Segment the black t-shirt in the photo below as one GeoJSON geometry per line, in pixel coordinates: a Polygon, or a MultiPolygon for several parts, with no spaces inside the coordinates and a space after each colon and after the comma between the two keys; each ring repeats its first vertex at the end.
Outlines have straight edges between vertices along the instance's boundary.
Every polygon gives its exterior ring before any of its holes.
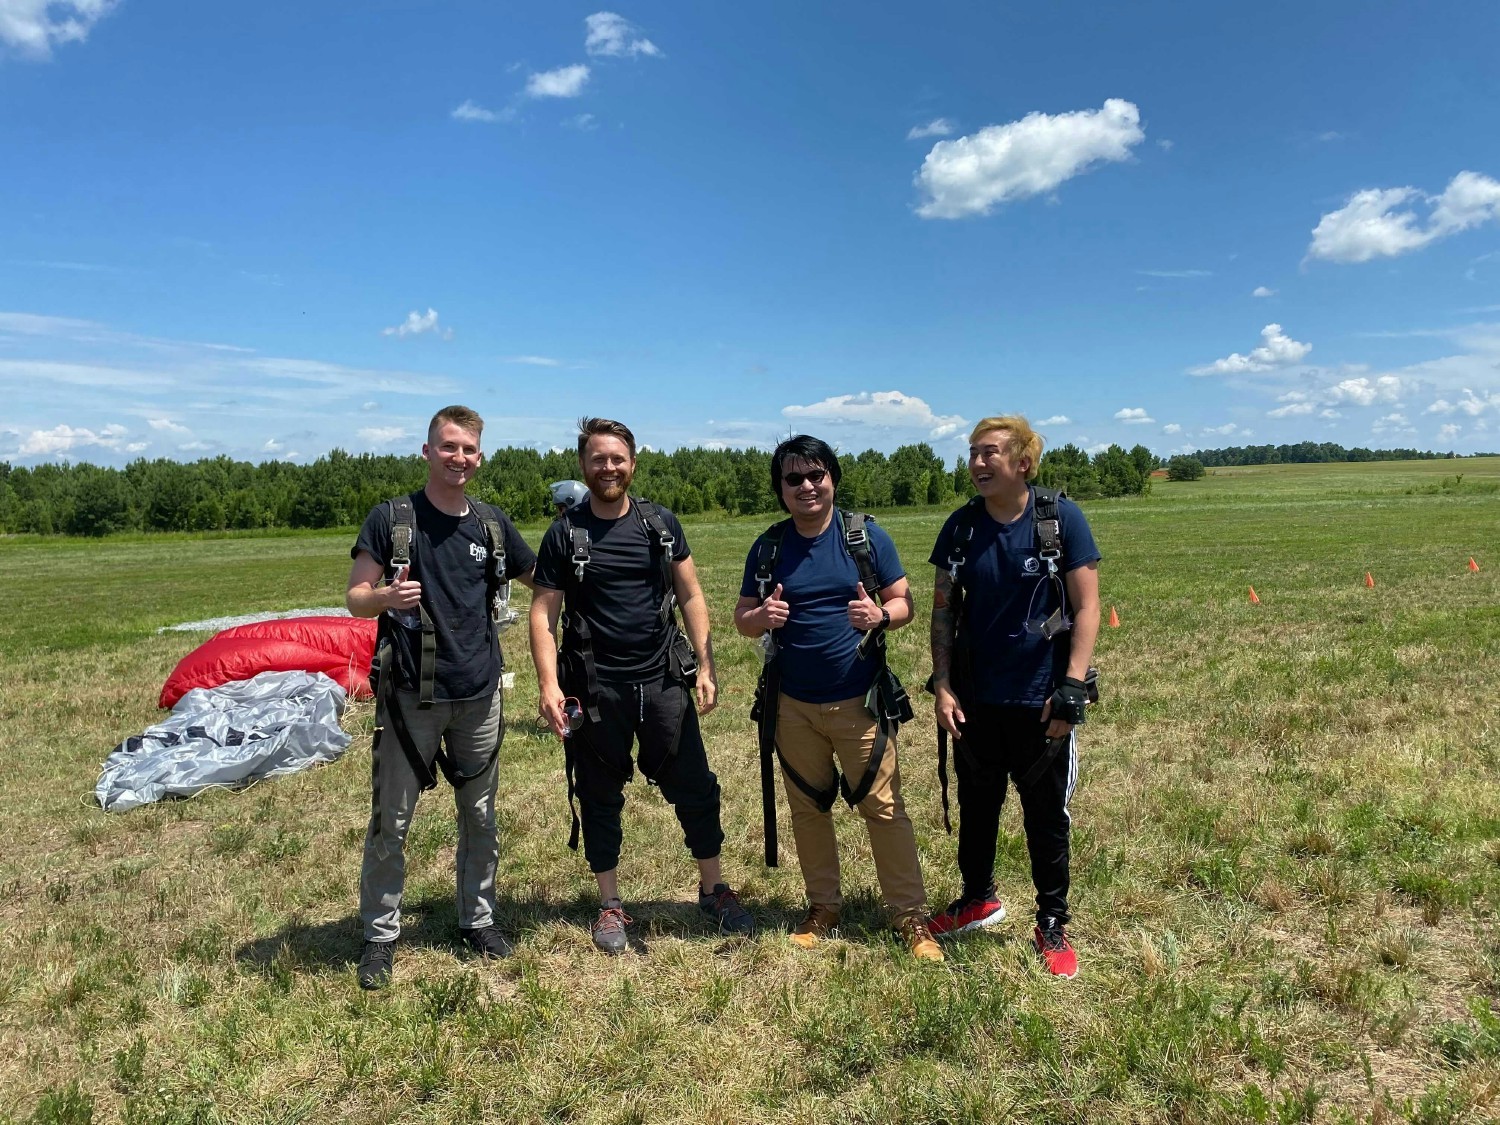
{"type": "MultiPolygon", "coordinates": [[[[597,517],[587,502],[556,520],[544,535],[538,553],[535,581],[537,586],[564,591],[566,612],[581,614],[590,627],[596,671],[602,681],[641,683],[662,673],[667,661],[672,630],[660,618],[663,589],[656,533],[648,530],[634,501],[629,512],[615,520],[597,517]],[[569,522],[589,532],[590,559],[580,588],[573,566],[569,522]]],[[[655,506],[675,541],[670,557],[676,562],[687,558],[690,553],[680,521],[665,508],[655,506]]]]}
{"type": "MultiPolygon", "coordinates": [[[[422,604],[434,622],[436,650],[433,690],[434,700],[455,701],[484,697],[495,692],[503,662],[486,599],[488,534],[473,506],[460,518],[439,511],[421,490],[411,494],[416,524],[411,550],[410,578],[422,584],[422,604]]],[[[350,557],[364,551],[389,571],[392,546],[392,508],[387,501],[372,510],[362,527],[350,557]]],[[[391,623],[395,646],[396,683],[405,690],[418,690],[417,665],[421,641],[420,632],[391,623]]],[[[503,538],[507,579],[525,575],[535,566],[536,557],[503,512],[498,515],[503,538]]]]}

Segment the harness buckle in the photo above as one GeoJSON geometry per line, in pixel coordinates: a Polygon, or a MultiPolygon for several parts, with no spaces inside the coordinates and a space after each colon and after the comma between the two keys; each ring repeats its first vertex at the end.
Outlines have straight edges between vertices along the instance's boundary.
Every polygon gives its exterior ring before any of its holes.
{"type": "Polygon", "coordinates": [[[857,527],[851,527],[846,530],[845,537],[846,545],[850,547],[859,547],[865,545],[868,541],[868,531],[862,526],[857,527]]]}

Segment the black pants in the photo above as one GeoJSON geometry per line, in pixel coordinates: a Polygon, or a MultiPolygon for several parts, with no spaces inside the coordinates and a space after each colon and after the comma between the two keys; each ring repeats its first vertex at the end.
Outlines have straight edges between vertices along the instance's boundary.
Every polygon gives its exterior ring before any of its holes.
{"type": "Polygon", "coordinates": [[[618,866],[622,837],[621,815],[625,803],[624,786],[633,777],[632,743],[637,743],[639,768],[648,781],[657,785],[673,809],[684,833],[684,842],[695,860],[718,857],[724,840],[720,819],[720,786],[707,761],[691,691],[681,682],[666,675],[642,685],[600,681],[599,723],[587,722],[570,737],[585,856],[592,872],[610,871],[618,866]]]}
{"type": "Polygon", "coordinates": [[[1040,722],[1041,709],[977,704],[964,706],[967,722],[961,726],[962,738],[955,744],[954,757],[960,815],[958,860],[965,898],[984,896],[992,889],[1000,813],[1006,796],[1008,778],[1015,780],[1021,804],[1039,920],[1050,917],[1065,925],[1068,919],[1070,814],[1067,807],[1077,779],[1077,757],[1072,735],[1039,778],[1025,787],[1021,784],[1046,747],[1045,725],[1040,722]]]}

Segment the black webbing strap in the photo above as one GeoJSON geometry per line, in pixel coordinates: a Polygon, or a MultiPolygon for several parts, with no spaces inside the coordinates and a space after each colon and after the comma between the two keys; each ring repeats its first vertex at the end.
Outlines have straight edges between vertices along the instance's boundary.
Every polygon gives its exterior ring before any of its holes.
{"type": "MultiPolygon", "coordinates": [[[[764,833],[764,852],[766,866],[775,868],[779,864],[774,761],[780,757],[776,742],[776,728],[778,719],[780,671],[774,632],[769,630],[762,638],[764,658],[751,710],[751,717],[757,726],[764,833]]],[[[763,603],[773,590],[774,571],[779,558],[783,537],[790,520],[784,520],[770,526],[761,538],[754,578],[760,599],[763,603]]]]}
{"type": "Polygon", "coordinates": [[[1017,791],[1028,789],[1042,777],[1064,747],[1068,746],[1072,738],[1072,732],[1056,738],[1048,737],[1045,741],[1043,752],[1024,776],[1016,780],[1017,791]]]}
{"type": "Polygon", "coordinates": [[[564,737],[565,774],[568,802],[571,820],[570,831],[567,843],[569,849],[576,852],[578,848],[581,824],[576,804],[575,758],[576,754],[572,739],[564,737]]]}
{"type": "Polygon", "coordinates": [[[497,625],[501,624],[509,607],[510,584],[507,577],[508,567],[504,534],[500,522],[500,511],[491,504],[471,500],[470,504],[485,529],[487,538],[486,581],[486,606],[492,622],[497,625]]]}
{"type": "Polygon", "coordinates": [[[937,770],[940,786],[943,823],[946,833],[952,835],[948,793],[948,774],[947,765],[948,731],[938,724],[937,733],[937,770]]]}
{"type": "MultiPolygon", "coordinates": [[[[422,637],[417,660],[417,691],[419,708],[426,709],[432,707],[436,656],[436,641],[435,626],[424,602],[419,602],[418,607],[422,637]]],[[[410,568],[415,531],[415,512],[411,497],[407,495],[390,500],[392,525],[392,571],[403,566],[410,568]]]]}
{"type": "Polygon", "coordinates": [[[653,553],[657,555],[662,589],[662,594],[658,612],[661,621],[664,625],[672,623],[676,599],[672,571],[672,555],[676,541],[656,506],[648,501],[632,498],[632,503],[645,526],[653,553]]]}
{"type": "MultiPolygon", "coordinates": [[[[377,720],[383,715],[390,727],[419,785],[419,791],[425,792],[436,788],[436,774],[424,760],[417,748],[395,696],[393,661],[393,645],[389,638],[382,638],[378,645],[376,654],[377,720]]],[[[377,748],[384,728],[377,725],[372,746],[377,748]]]]}

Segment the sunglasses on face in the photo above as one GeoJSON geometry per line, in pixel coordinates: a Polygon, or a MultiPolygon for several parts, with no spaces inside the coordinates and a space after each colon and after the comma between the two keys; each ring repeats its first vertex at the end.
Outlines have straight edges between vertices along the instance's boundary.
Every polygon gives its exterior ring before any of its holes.
{"type": "Polygon", "coordinates": [[[789,472],[784,475],[783,479],[786,486],[796,488],[801,486],[805,481],[817,486],[828,476],[827,470],[821,469],[814,469],[806,472],[789,472]]]}

